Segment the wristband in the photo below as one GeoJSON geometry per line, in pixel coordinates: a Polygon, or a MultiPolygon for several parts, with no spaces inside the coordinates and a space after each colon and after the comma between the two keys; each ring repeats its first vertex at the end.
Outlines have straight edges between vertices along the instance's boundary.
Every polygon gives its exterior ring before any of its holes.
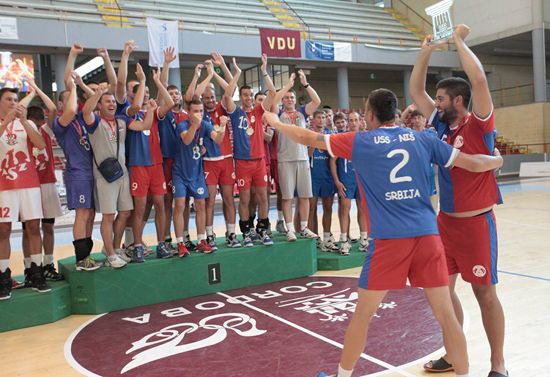
{"type": "Polygon", "coordinates": [[[306,90],[310,85],[311,84],[307,84],[303,86],[306,90]]]}

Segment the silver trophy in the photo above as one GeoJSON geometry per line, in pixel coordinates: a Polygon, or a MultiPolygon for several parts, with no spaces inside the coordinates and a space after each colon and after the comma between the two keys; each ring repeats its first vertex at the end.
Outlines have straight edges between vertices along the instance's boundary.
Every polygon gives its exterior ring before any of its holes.
{"type": "Polygon", "coordinates": [[[443,0],[429,7],[425,8],[426,14],[432,17],[433,31],[433,41],[438,41],[445,40],[451,38],[453,31],[453,26],[450,14],[450,8],[453,4],[453,0],[443,0]]]}

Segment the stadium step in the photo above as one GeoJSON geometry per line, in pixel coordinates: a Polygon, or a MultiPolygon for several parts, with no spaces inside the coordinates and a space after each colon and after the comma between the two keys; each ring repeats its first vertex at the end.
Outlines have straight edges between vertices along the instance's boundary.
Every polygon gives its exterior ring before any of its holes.
{"type": "Polygon", "coordinates": [[[115,0],[94,0],[97,8],[104,22],[107,27],[122,28],[128,28],[132,27],[130,24],[128,17],[123,15],[123,11],[115,0]]]}

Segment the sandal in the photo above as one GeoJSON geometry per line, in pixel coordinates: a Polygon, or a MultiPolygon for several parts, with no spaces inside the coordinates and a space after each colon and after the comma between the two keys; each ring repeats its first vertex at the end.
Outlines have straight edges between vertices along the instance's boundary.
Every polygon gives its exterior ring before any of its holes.
{"type": "MultiPolygon", "coordinates": [[[[454,370],[453,365],[449,363],[442,357],[437,360],[432,360],[427,363],[423,366],[426,371],[434,373],[441,373],[445,372],[452,371],[454,370]]],[[[488,377],[499,377],[501,376],[495,375],[491,375],[488,377]]]]}

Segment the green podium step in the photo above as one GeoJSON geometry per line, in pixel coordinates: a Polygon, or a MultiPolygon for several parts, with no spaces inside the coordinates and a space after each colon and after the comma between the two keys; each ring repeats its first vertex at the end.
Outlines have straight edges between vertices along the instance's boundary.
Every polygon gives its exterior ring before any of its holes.
{"type": "Polygon", "coordinates": [[[317,252],[317,266],[318,270],[340,270],[352,268],[357,267],[361,267],[365,260],[366,253],[358,250],[359,243],[354,243],[349,255],[345,256],[335,253],[323,252],[319,250],[317,252]]]}
{"type": "MultiPolygon", "coordinates": [[[[69,284],[65,281],[60,282],[47,282],[51,288],[51,292],[41,293],[34,291],[30,288],[23,288],[12,290],[11,298],[0,302],[0,332],[2,332],[44,324],[51,323],[71,315],[71,301],[69,284]]],[[[19,281],[25,280],[23,276],[19,276],[14,278],[19,281]]]]}
{"type": "MultiPolygon", "coordinates": [[[[60,272],[64,274],[70,285],[72,312],[78,314],[96,314],[185,298],[312,275],[317,271],[317,266],[315,241],[303,239],[292,243],[278,242],[269,247],[260,245],[249,248],[239,248],[233,249],[222,247],[213,254],[204,254],[194,253],[184,258],[175,257],[167,259],[156,259],[154,253],[143,263],[131,263],[121,269],[103,268],[92,272],[76,271],[74,256],[59,261],[60,272]]],[[[105,258],[100,254],[95,254],[98,260],[105,258]]],[[[218,244],[223,245],[223,239],[218,237],[218,244]]]]}

